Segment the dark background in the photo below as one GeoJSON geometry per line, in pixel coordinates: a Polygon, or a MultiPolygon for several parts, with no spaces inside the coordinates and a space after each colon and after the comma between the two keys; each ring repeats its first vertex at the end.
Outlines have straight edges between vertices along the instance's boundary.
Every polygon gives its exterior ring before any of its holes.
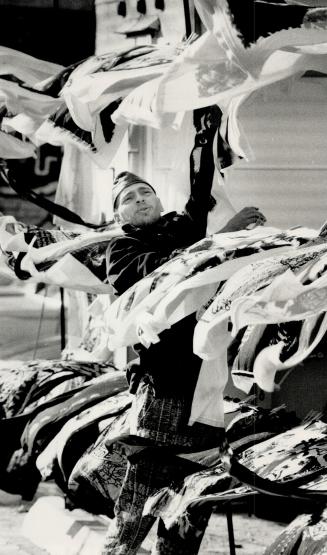
{"type": "MultiPolygon", "coordinates": [[[[29,54],[37,58],[57,63],[66,66],[94,54],[95,44],[95,12],[93,0],[14,0],[6,1],[0,0],[1,45],[29,54]]],[[[51,145],[43,145],[38,150],[38,157],[36,161],[32,158],[8,161],[9,166],[26,190],[30,188],[39,194],[44,195],[53,201],[60,171],[62,155],[62,149],[51,145]]],[[[41,208],[18,197],[0,178],[0,211],[14,215],[16,219],[25,223],[41,225],[50,224],[53,217],[41,208]]]]}
{"type": "Polygon", "coordinates": [[[0,0],[1,45],[18,50],[42,59],[65,65],[81,60],[94,53],[95,43],[95,12],[93,0],[14,0],[6,1],[0,0]]]}

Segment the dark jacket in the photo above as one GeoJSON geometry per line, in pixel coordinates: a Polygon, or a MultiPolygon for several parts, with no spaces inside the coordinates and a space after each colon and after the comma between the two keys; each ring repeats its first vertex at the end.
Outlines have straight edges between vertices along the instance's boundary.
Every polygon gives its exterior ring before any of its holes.
{"type": "MultiPolygon", "coordinates": [[[[212,203],[211,198],[211,189],[214,170],[212,147],[215,127],[210,127],[199,141],[199,132],[196,137],[196,143],[191,155],[191,195],[182,214],[174,212],[164,215],[155,223],[144,227],[124,226],[125,236],[112,240],[107,252],[107,277],[119,296],[136,282],[150,273],[173,256],[175,250],[187,247],[203,238],[206,234],[207,216],[212,203]]],[[[161,333],[159,343],[151,345],[148,349],[140,345],[134,346],[140,358],[139,375],[149,374],[152,378],[157,396],[184,397],[191,398],[193,394],[202,360],[193,353],[193,334],[195,323],[195,315],[191,315],[176,323],[172,328],[161,333]]]]}

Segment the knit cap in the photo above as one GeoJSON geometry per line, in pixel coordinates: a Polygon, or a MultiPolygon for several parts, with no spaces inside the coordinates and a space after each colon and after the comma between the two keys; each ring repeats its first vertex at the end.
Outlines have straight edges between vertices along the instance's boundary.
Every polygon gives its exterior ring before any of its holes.
{"type": "Polygon", "coordinates": [[[113,183],[112,192],[112,203],[114,211],[117,207],[118,198],[122,191],[132,185],[139,183],[143,183],[147,185],[155,192],[154,188],[146,181],[140,177],[135,174],[128,171],[125,171],[118,174],[113,183]]]}

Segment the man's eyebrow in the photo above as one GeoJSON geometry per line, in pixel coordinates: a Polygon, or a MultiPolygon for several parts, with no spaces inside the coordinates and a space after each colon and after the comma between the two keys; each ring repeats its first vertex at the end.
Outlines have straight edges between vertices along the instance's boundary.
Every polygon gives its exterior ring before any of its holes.
{"type": "Polygon", "coordinates": [[[128,197],[133,195],[134,193],[134,191],[128,191],[124,192],[123,190],[122,194],[122,198],[128,198],[128,197]]]}

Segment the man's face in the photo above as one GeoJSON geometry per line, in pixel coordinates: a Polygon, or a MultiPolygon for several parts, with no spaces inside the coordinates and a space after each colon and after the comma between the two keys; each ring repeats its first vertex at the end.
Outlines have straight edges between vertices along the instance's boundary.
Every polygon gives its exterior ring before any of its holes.
{"type": "Polygon", "coordinates": [[[160,200],[150,186],[141,182],[129,186],[121,192],[118,198],[117,207],[115,213],[116,220],[121,224],[129,224],[139,226],[152,224],[159,219],[163,209],[160,200]]]}

